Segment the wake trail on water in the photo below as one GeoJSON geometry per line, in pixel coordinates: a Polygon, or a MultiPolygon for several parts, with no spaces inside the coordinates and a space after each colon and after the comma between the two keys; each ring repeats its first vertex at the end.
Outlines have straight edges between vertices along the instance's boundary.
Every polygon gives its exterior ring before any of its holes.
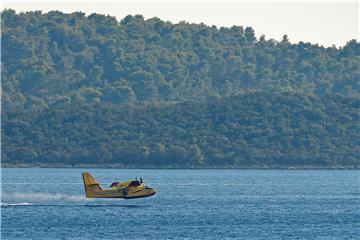
{"type": "Polygon", "coordinates": [[[28,206],[33,204],[26,202],[22,202],[24,203],[1,203],[1,206],[28,206]]]}
{"type": "Polygon", "coordinates": [[[71,204],[88,202],[90,200],[85,198],[85,196],[81,195],[71,195],[63,194],[55,193],[57,194],[45,193],[15,193],[11,194],[3,194],[2,197],[2,205],[5,205],[12,206],[10,205],[17,206],[15,205],[22,206],[37,204],[42,204],[63,203],[73,203],[71,204]]]}
{"type": "Polygon", "coordinates": [[[72,206],[102,207],[107,206],[133,207],[143,207],[144,205],[122,205],[117,204],[125,200],[123,199],[118,199],[114,200],[108,199],[89,199],[82,195],[55,194],[47,193],[15,193],[3,195],[2,198],[1,207],[32,206],[57,206],[61,207],[72,206]]]}
{"type": "Polygon", "coordinates": [[[102,207],[112,207],[131,208],[140,208],[147,207],[150,205],[144,205],[138,204],[140,205],[132,204],[121,205],[119,204],[42,204],[24,203],[1,203],[1,207],[5,207],[9,208],[14,207],[89,207],[93,208],[102,207]]]}
{"type": "Polygon", "coordinates": [[[44,202],[62,200],[74,202],[78,202],[87,201],[87,199],[83,196],[85,195],[73,195],[61,194],[55,193],[57,194],[45,193],[16,193],[11,196],[12,197],[18,200],[26,199],[24,200],[28,201],[33,202],[33,201],[38,202],[44,202]]]}

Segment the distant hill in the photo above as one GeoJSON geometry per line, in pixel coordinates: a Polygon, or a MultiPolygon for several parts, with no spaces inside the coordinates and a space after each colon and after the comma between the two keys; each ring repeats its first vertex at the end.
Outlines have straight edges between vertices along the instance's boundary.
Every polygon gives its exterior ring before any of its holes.
{"type": "Polygon", "coordinates": [[[338,93],[348,96],[360,96],[360,43],[352,40],[342,48],[326,48],[308,43],[291,44],[285,35],[281,42],[255,38],[254,31],[251,27],[216,28],[200,24],[179,23],[174,24],[155,18],[146,20],[140,15],[126,17],[119,22],[113,17],[95,14],[86,17],[83,13],[77,12],[70,14],[55,11],[44,14],[40,12],[33,12],[17,14],[12,10],[4,10],[2,14],[2,71],[3,103],[10,108],[18,107],[31,108],[78,101],[87,103],[100,102],[123,103],[167,101],[204,100],[210,97],[222,97],[242,94],[255,89],[267,92],[293,91],[308,94],[321,95],[331,93],[338,93]]]}
{"type": "Polygon", "coordinates": [[[343,48],[325,47],[302,42],[291,44],[285,34],[282,41],[266,40],[264,36],[256,39],[253,28],[237,26],[228,28],[186,23],[173,24],[156,18],[146,20],[140,15],[126,17],[119,22],[113,17],[96,14],[88,15],[78,12],[70,14],[54,11],[44,14],[40,12],[17,13],[12,10],[4,10],[1,15],[2,69],[2,164],[76,165],[81,164],[105,165],[175,167],[264,167],[269,166],[278,167],[305,166],[326,167],[339,166],[356,167],[360,165],[359,135],[360,65],[360,43],[351,39],[343,48]]]}

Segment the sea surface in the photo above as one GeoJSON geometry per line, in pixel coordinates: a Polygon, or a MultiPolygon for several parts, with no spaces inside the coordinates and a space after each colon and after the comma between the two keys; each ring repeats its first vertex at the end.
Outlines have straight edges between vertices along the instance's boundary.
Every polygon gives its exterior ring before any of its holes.
{"type": "Polygon", "coordinates": [[[41,169],[33,168],[23,169],[1,169],[2,190],[1,203],[1,239],[185,239],[360,239],[360,171],[352,170],[156,170],[134,169],[129,170],[119,169],[41,169]],[[81,175],[82,171],[88,171],[106,187],[116,180],[126,180],[141,176],[146,183],[157,190],[157,194],[151,197],[131,200],[85,199],[81,175]]]}

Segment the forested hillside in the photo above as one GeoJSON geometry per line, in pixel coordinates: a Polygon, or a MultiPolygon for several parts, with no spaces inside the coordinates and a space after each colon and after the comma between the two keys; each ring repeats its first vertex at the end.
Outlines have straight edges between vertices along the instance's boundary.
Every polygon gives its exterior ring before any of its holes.
{"type": "Polygon", "coordinates": [[[144,107],[125,106],[117,107],[110,105],[81,106],[72,105],[41,111],[19,112],[7,114],[3,117],[4,132],[3,143],[3,162],[15,160],[20,163],[62,163],[66,164],[89,163],[105,163],[144,166],[148,165],[159,166],[249,166],[359,166],[359,142],[360,136],[359,115],[359,99],[342,97],[306,97],[296,94],[272,94],[254,93],[220,100],[211,100],[206,103],[185,102],[181,104],[144,107]]]}
{"type": "Polygon", "coordinates": [[[44,14],[40,12],[18,13],[12,10],[4,10],[1,17],[2,69],[2,161],[6,164],[24,163],[29,164],[118,164],[126,166],[175,166],[180,167],[225,166],[344,166],[355,167],[360,165],[359,134],[360,58],[360,43],[351,39],[343,48],[325,47],[302,42],[291,44],[285,34],[281,41],[268,40],[263,36],[256,40],[253,28],[237,26],[227,28],[182,22],[175,24],[155,18],[145,20],[141,15],[127,16],[119,22],[113,17],[96,14],[87,16],[79,12],[68,14],[55,11],[44,14]]]}
{"type": "Polygon", "coordinates": [[[77,102],[131,103],[135,101],[179,101],[195,99],[203,100],[210,96],[220,97],[242,94],[250,90],[257,89],[268,92],[293,91],[309,94],[322,95],[326,93],[337,93],[360,96],[359,78],[360,74],[360,44],[353,40],[341,49],[322,47],[308,43],[290,44],[286,36],[281,42],[255,38],[254,31],[251,27],[218,28],[186,23],[173,24],[155,18],[146,20],[141,16],[128,16],[119,22],[113,17],[94,14],[87,17],[82,13],[64,14],[60,12],[52,12],[45,14],[38,12],[18,14],[11,10],[2,12],[2,65],[3,100],[6,107],[40,108],[54,104],[77,102]]]}

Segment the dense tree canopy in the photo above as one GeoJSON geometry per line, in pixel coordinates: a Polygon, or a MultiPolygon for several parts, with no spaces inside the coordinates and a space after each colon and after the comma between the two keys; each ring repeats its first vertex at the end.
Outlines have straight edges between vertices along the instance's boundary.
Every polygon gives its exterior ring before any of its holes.
{"type": "Polygon", "coordinates": [[[269,94],[256,92],[234,97],[210,100],[206,102],[184,102],[180,104],[141,106],[125,105],[121,106],[97,104],[92,106],[70,104],[52,108],[47,111],[30,110],[5,114],[3,118],[3,162],[26,163],[55,163],[74,164],[81,163],[118,164],[140,166],[268,166],[359,166],[360,149],[359,102],[357,98],[337,96],[311,97],[293,93],[269,94]]]}
{"type": "Polygon", "coordinates": [[[17,14],[12,10],[4,10],[2,14],[2,79],[4,95],[3,100],[5,107],[42,107],[65,102],[81,101],[86,103],[99,102],[123,103],[165,101],[202,100],[212,96],[219,97],[237,95],[255,89],[270,92],[293,91],[309,94],[323,95],[329,93],[340,93],[348,96],[360,94],[359,78],[360,74],[360,44],[353,40],[341,49],[332,47],[327,48],[302,42],[291,44],[286,37],[281,41],[267,40],[263,37],[257,40],[251,27],[244,27],[219,28],[182,22],[177,24],[162,21],[156,18],[146,20],[140,15],[128,16],[119,22],[113,17],[95,14],[88,16],[79,12],[68,14],[56,11],[45,14],[34,12],[17,14]]]}
{"type": "Polygon", "coordinates": [[[145,20],[141,15],[127,16],[119,22],[113,17],[96,14],[86,15],[80,12],[70,14],[54,11],[44,14],[39,11],[18,14],[12,10],[4,10],[1,15],[2,71],[2,163],[117,163],[125,165],[188,166],[289,166],[293,165],[332,166],[360,166],[359,138],[360,43],[351,39],[343,48],[325,47],[303,42],[292,44],[285,35],[281,41],[267,40],[262,35],[258,40],[251,27],[234,26],[229,28],[182,22],[175,24],[155,18],[145,20]]]}

